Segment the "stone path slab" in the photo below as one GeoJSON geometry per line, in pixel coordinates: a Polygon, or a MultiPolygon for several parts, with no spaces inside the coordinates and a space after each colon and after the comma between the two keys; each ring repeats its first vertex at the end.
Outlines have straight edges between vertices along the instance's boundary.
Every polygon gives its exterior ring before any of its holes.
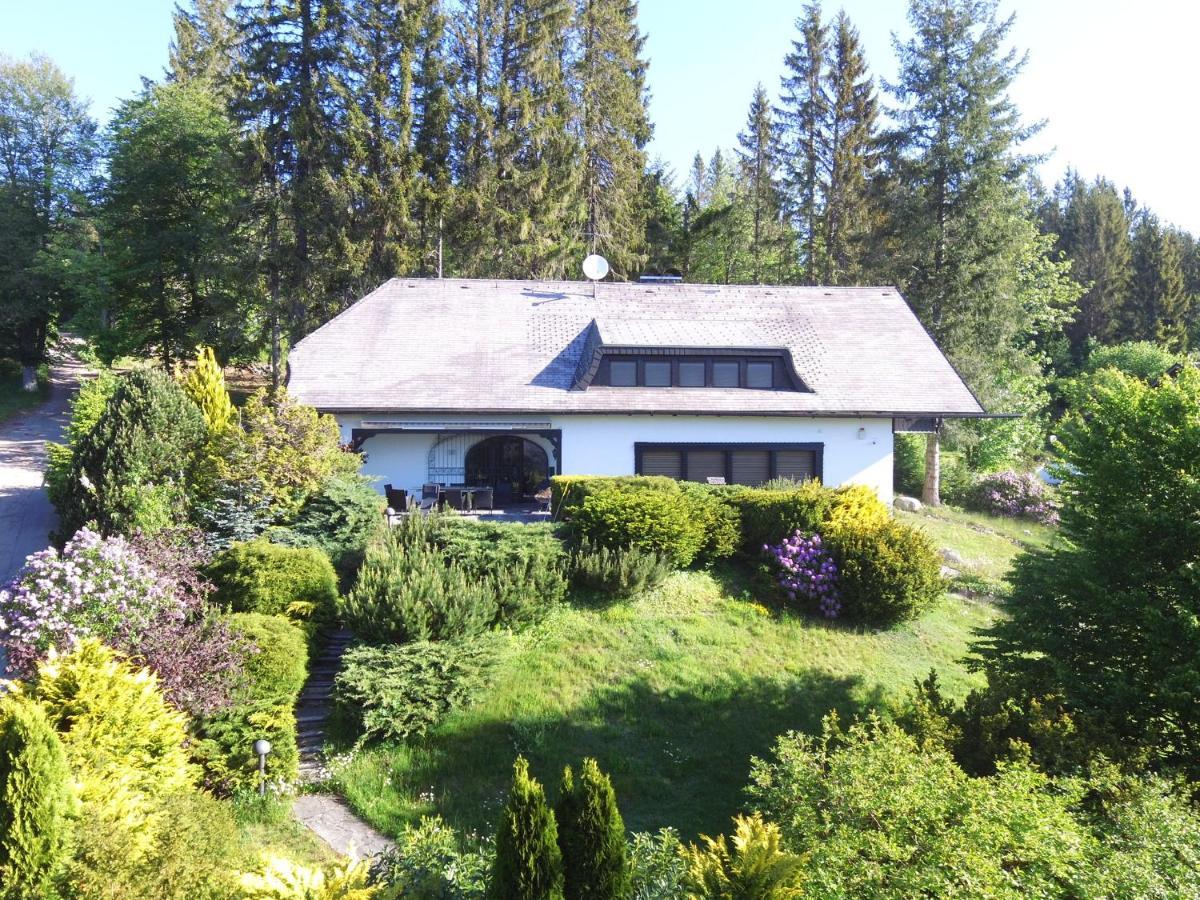
{"type": "Polygon", "coordinates": [[[322,839],[335,851],[343,855],[362,859],[376,856],[394,847],[395,843],[356,817],[344,800],[331,794],[308,794],[299,796],[294,800],[293,813],[297,819],[322,839]]]}

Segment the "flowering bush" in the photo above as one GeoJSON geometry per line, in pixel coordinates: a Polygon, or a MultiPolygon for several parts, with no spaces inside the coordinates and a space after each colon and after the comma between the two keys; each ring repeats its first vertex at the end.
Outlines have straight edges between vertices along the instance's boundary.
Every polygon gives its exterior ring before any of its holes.
{"type": "Polygon", "coordinates": [[[970,488],[965,499],[969,508],[997,515],[1030,519],[1050,525],[1058,524],[1058,507],[1049,496],[1046,486],[1035,474],[1007,471],[981,476],[970,488]]]}
{"type": "Polygon", "coordinates": [[[23,571],[0,595],[0,641],[8,652],[10,672],[21,678],[32,675],[35,663],[53,646],[67,651],[77,639],[92,636],[157,673],[164,693],[175,707],[196,714],[208,714],[228,705],[234,688],[243,675],[241,640],[205,606],[204,599],[213,588],[197,574],[195,564],[202,560],[195,534],[163,532],[153,537],[138,534],[131,542],[119,537],[104,538],[84,528],[58,553],[53,547],[30,556],[23,571]]]}
{"type": "Polygon", "coordinates": [[[820,610],[827,618],[836,618],[841,610],[840,592],[838,588],[839,572],[833,557],[818,533],[807,537],[798,529],[792,536],[776,546],[764,545],[764,550],[772,556],[779,567],[778,582],[793,602],[802,597],[808,600],[817,602],[820,610]]]}
{"type": "Polygon", "coordinates": [[[175,602],[154,571],[148,567],[123,537],[104,538],[84,527],[68,542],[61,553],[52,547],[29,556],[24,569],[8,587],[0,591],[0,638],[9,654],[9,668],[21,676],[32,674],[33,664],[53,646],[68,650],[77,638],[94,635],[107,642],[134,643],[163,609],[175,602]]]}

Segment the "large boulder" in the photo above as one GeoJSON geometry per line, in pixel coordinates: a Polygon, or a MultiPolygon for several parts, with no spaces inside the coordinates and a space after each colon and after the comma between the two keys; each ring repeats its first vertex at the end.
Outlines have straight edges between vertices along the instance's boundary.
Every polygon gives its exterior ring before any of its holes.
{"type": "Polygon", "coordinates": [[[916,512],[922,508],[922,503],[919,499],[903,496],[896,496],[892,505],[898,510],[909,512],[916,512]]]}

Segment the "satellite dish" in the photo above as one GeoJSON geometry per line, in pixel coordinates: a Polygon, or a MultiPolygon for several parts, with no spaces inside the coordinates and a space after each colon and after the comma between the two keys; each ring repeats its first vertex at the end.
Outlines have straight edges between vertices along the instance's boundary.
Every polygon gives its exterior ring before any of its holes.
{"type": "Polygon", "coordinates": [[[591,254],[584,260],[582,265],[583,273],[588,280],[597,281],[601,280],[609,273],[609,264],[605,258],[597,254],[591,254]]]}

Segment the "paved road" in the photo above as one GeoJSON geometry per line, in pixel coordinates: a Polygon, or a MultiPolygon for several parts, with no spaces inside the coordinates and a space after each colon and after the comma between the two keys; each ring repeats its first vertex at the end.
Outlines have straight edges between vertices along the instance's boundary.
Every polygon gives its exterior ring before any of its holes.
{"type": "Polygon", "coordinates": [[[68,419],[69,401],[86,369],[76,359],[60,357],[51,368],[51,393],[46,403],[0,423],[0,585],[4,584],[19,571],[28,555],[47,547],[49,534],[57,525],[56,515],[44,489],[45,442],[60,440],[68,419]]]}

